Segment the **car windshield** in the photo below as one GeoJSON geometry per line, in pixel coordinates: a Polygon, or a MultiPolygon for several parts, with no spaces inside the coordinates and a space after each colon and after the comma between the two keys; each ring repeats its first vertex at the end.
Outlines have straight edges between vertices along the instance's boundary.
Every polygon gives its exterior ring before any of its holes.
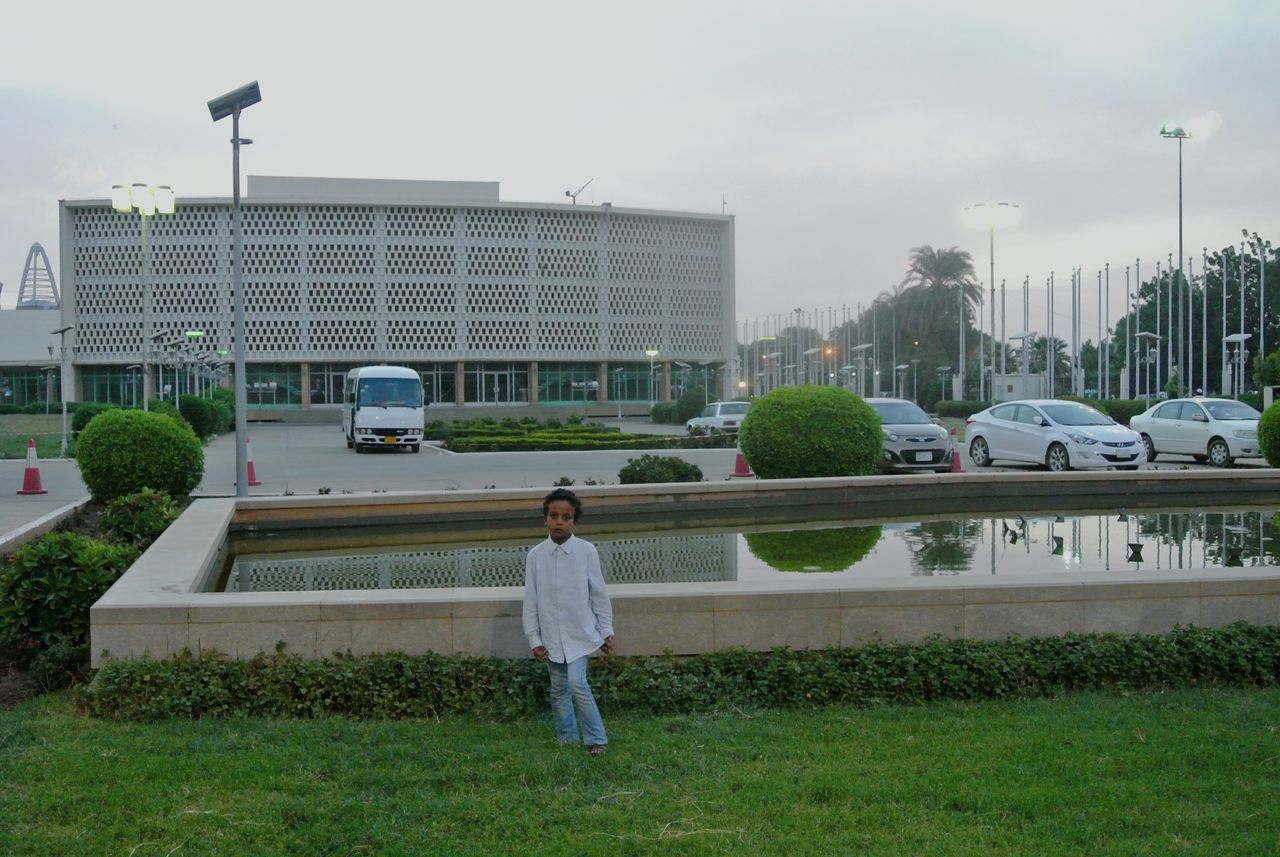
{"type": "Polygon", "coordinates": [[[374,378],[360,380],[357,405],[361,406],[388,407],[405,407],[418,408],[422,407],[422,388],[420,382],[407,378],[374,378]]]}
{"type": "Polygon", "coordinates": [[[907,402],[888,402],[886,403],[875,403],[871,406],[879,416],[883,424],[894,425],[919,424],[931,422],[928,416],[918,405],[907,402]]]}
{"type": "Polygon", "coordinates": [[[721,405],[720,411],[721,415],[739,415],[748,413],[749,403],[728,403],[721,405]]]}
{"type": "Polygon", "coordinates": [[[1202,403],[1214,420],[1254,420],[1259,418],[1259,412],[1244,403],[1233,401],[1217,401],[1202,403]]]}
{"type": "Polygon", "coordinates": [[[1042,405],[1043,412],[1055,423],[1066,426],[1093,426],[1110,425],[1112,420],[1091,408],[1081,404],[1073,403],[1042,405]]]}

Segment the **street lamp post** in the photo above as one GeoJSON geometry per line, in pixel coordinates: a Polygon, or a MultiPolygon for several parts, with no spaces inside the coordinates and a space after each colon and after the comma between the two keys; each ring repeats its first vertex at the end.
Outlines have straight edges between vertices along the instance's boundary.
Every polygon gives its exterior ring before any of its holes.
{"type": "Polygon", "coordinates": [[[143,410],[149,410],[149,385],[150,381],[149,350],[151,338],[151,273],[150,218],[158,214],[173,214],[175,210],[175,196],[171,187],[166,185],[150,186],[143,183],[135,183],[131,185],[113,185],[111,192],[112,208],[119,213],[138,212],[140,222],[141,250],[140,281],[142,362],[143,382],[143,410]]]}
{"type": "Polygon", "coordinates": [[[654,360],[659,353],[659,349],[646,349],[644,353],[649,357],[649,388],[651,403],[651,409],[656,402],[656,398],[654,392],[654,381],[653,377],[654,369],[654,360]]]}
{"type": "MultiPolygon", "coordinates": [[[[1159,369],[1159,345],[1162,338],[1159,334],[1150,332],[1140,331],[1134,337],[1139,341],[1137,346],[1140,350],[1142,346],[1141,340],[1146,339],[1151,339],[1155,340],[1155,349],[1157,356],[1157,380],[1159,369]]],[[[1148,348],[1148,353],[1146,362],[1145,379],[1145,398],[1149,403],[1151,395],[1150,370],[1150,348],[1148,348]]]]}
{"type": "MultiPolygon", "coordinates": [[[[1017,225],[1021,219],[1021,210],[1018,204],[1001,202],[999,203],[978,203],[964,208],[961,213],[962,221],[971,228],[986,228],[989,234],[990,276],[989,280],[991,297],[990,315],[991,319],[992,356],[991,364],[994,375],[995,357],[995,293],[994,232],[997,227],[1004,228],[1017,225]]],[[[1000,346],[1002,353],[1005,347],[1003,332],[1005,330],[1004,303],[1002,299],[1001,306],[1001,339],[1000,346]]],[[[964,371],[964,359],[962,346],[960,369],[962,376],[964,371]]],[[[962,326],[963,324],[963,302],[962,304],[962,326]]],[[[1004,368],[1002,359],[1002,374],[1004,368]]]]}
{"type": "Polygon", "coordinates": [[[1257,353],[1260,358],[1266,359],[1265,342],[1265,269],[1266,261],[1271,249],[1271,242],[1262,240],[1255,231],[1251,237],[1246,230],[1242,230],[1242,234],[1259,258],[1260,270],[1259,297],[1258,301],[1259,311],[1259,345],[1257,353]]]}
{"type": "Polygon", "coordinates": [[[910,360],[912,368],[913,388],[913,402],[919,405],[918,388],[918,377],[917,368],[920,361],[917,357],[910,360]]]}
{"type": "Polygon", "coordinates": [[[60,457],[65,458],[67,451],[67,414],[66,347],[65,338],[67,333],[74,329],[74,325],[69,325],[50,332],[60,337],[60,389],[61,411],[61,432],[60,457]]]}
{"type": "Polygon", "coordinates": [[[239,124],[241,111],[261,101],[259,82],[255,81],[207,102],[211,117],[216,122],[228,116],[232,116],[233,176],[232,231],[233,239],[232,287],[233,291],[235,336],[234,341],[236,452],[236,495],[248,496],[247,409],[245,304],[243,282],[243,250],[240,201],[239,155],[241,145],[253,142],[240,137],[239,124]]]}
{"type": "MultiPolygon", "coordinates": [[[[1179,334],[1181,339],[1183,328],[1183,308],[1184,303],[1181,282],[1185,278],[1183,266],[1185,261],[1183,250],[1183,191],[1182,168],[1182,141],[1192,136],[1180,125],[1169,121],[1161,128],[1160,135],[1165,138],[1178,140],[1178,253],[1179,263],[1176,276],[1171,272],[1177,281],[1179,334]]],[[[1180,349],[1178,365],[1180,389],[1186,389],[1190,362],[1185,341],[1180,349]]]]}

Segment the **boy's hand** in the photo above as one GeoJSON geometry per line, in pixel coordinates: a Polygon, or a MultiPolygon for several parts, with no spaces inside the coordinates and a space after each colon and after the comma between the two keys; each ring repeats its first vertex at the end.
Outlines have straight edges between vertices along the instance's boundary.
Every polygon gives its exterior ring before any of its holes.
{"type": "Polygon", "coordinates": [[[535,660],[542,661],[546,661],[548,657],[548,649],[544,646],[539,646],[532,649],[532,655],[535,660]]]}
{"type": "Polygon", "coordinates": [[[614,636],[610,635],[604,639],[601,645],[601,651],[605,654],[612,654],[615,644],[614,636]]]}

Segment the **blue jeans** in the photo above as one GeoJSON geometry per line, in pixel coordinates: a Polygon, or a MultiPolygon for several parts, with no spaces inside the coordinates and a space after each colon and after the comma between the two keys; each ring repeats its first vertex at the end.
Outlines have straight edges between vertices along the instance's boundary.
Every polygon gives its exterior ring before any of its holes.
{"type": "Polygon", "coordinates": [[[557,739],[562,743],[579,743],[578,725],[582,727],[582,742],[589,746],[607,744],[607,738],[603,722],[587,679],[587,657],[583,656],[566,664],[548,661],[552,709],[557,739]]]}

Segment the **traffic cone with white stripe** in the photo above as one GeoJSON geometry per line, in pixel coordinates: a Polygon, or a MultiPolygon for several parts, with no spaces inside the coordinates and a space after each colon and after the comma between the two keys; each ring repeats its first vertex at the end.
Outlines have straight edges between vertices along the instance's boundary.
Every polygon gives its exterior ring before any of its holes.
{"type": "Polygon", "coordinates": [[[737,452],[734,471],[730,477],[745,478],[754,478],[755,476],[744,456],[741,452],[737,452]]]}
{"type": "Polygon", "coordinates": [[[964,472],[960,462],[961,453],[959,445],[957,441],[957,432],[953,426],[950,430],[952,449],[951,473],[959,473],[964,472]]]}
{"type": "Polygon", "coordinates": [[[47,493],[47,490],[42,487],[38,464],[36,445],[34,439],[29,439],[27,452],[26,467],[24,472],[23,487],[15,493],[19,495],[35,495],[47,493]]]}
{"type": "Polygon", "coordinates": [[[248,486],[258,486],[262,484],[260,480],[257,479],[256,475],[251,443],[246,435],[246,448],[247,468],[248,486]]]}

